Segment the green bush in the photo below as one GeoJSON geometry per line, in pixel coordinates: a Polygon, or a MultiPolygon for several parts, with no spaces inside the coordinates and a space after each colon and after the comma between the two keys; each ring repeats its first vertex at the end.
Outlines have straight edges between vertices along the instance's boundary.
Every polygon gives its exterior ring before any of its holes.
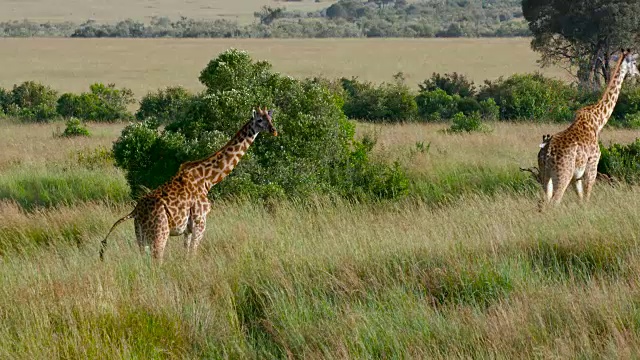
{"type": "Polygon", "coordinates": [[[80,119],[71,117],[67,120],[65,129],[61,135],[65,137],[86,136],[90,136],[90,133],[83,122],[80,119]]]}
{"type": "Polygon", "coordinates": [[[461,112],[455,114],[452,119],[452,125],[446,131],[447,133],[480,132],[487,132],[491,130],[482,122],[482,118],[480,112],[477,111],[467,115],[461,112]]]}
{"type": "Polygon", "coordinates": [[[0,88],[0,111],[5,112],[10,102],[10,92],[3,88],[0,88]]]}
{"type": "Polygon", "coordinates": [[[381,122],[385,121],[392,122],[409,121],[415,119],[418,113],[418,108],[414,96],[409,88],[405,85],[401,74],[395,74],[396,81],[392,83],[386,83],[376,86],[369,82],[360,82],[355,78],[350,79],[342,78],[341,82],[346,94],[345,103],[343,107],[344,112],[349,118],[367,121],[381,122]]]}
{"type": "Polygon", "coordinates": [[[211,195],[215,197],[246,196],[256,198],[283,196],[302,198],[314,193],[349,194],[355,185],[367,197],[391,197],[403,195],[407,186],[402,180],[404,174],[400,168],[373,163],[363,155],[362,144],[354,140],[355,126],[346,119],[342,111],[343,99],[320,80],[298,80],[275,73],[267,62],[254,62],[246,52],[231,49],[222,53],[201,72],[200,80],[208,89],[193,98],[183,112],[179,112],[175,121],[160,130],[157,122],[144,121],[126,127],[112,148],[116,164],[127,171],[127,179],[135,194],[141,186],[155,188],[174,175],[182,162],[201,158],[214,152],[230,138],[249,120],[252,107],[260,105],[274,109],[274,124],[279,133],[278,137],[261,135],[229,177],[213,188],[211,195]],[[354,177],[362,181],[358,184],[351,183],[354,177]],[[376,177],[364,175],[374,173],[376,177]]]}
{"type": "Polygon", "coordinates": [[[179,113],[183,112],[191,101],[193,96],[189,91],[179,86],[163,88],[156,92],[147,94],[140,102],[140,106],[135,116],[139,121],[148,118],[153,118],[162,123],[167,123],[171,122],[177,118],[179,113]]]}
{"type": "Polygon", "coordinates": [[[437,121],[443,119],[448,119],[458,112],[458,100],[461,98],[457,95],[450,95],[444,90],[439,88],[434,90],[424,90],[420,92],[416,98],[416,101],[419,115],[424,119],[431,121],[437,121]]]}
{"type": "Polygon", "coordinates": [[[442,75],[434,72],[431,78],[426,80],[421,84],[419,84],[420,91],[433,91],[440,88],[450,95],[458,95],[464,98],[474,96],[476,91],[475,86],[472,81],[468,79],[465,75],[455,72],[442,75]]]}
{"type": "Polygon", "coordinates": [[[489,98],[479,102],[481,115],[484,120],[493,121],[498,120],[500,115],[500,107],[496,104],[495,99],[489,98]]]}
{"type": "Polygon", "coordinates": [[[104,122],[114,122],[114,121],[131,119],[133,117],[126,107],[134,102],[132,90],[126,88],[116,89],[114,84],[105,85],[101,83],[96,83],[90,86],[90,92],[78,95],[70,93],[65,93],[58,99],[56,109],[59,114],[64,117],[76,117],[84,120],[88,120],[104,122]]]}
{"type": "Polygon", "coordinates": [[[609,120],[609,124],[616,127],[631,128],[638,128],[640,116],[640,86],[624,83],[615,107],[611,117],[609,120]]]}
{"type": "Polygon", "coordinates": [[[57,117],[56,106],[56,102],[58,97],[57,92],[49,87],[33,81],[27,81],[19,85],[15,85],[10,93],[6,92],[1,96],[5,98],[3,107],[7,115],[13,116],[28,121],[45,122],[57,117]]]}
{"type": "Polygon", "coordinates": [[[500,109],[500,119],[506,120],[544,121],[548,120],[561,121],[572,121],[574,110],[569,99],[575,96],[576,91],[558,80],[547,78],[540,74],[516,74],[505,80],[502,77],[495,81],[485,81],[484,87],[479,91],[478,100],[493,98],[500,109]]]}
{"type": "Polygon", "coordinates": [[[632,184],[636,184],[640,183],[640,137],[633,142],[626,145],[614,143],[607,147],[603,146],[600,142],[601,157],[598,166],[598,172],[606,175],[612,178],[632,184]]]}

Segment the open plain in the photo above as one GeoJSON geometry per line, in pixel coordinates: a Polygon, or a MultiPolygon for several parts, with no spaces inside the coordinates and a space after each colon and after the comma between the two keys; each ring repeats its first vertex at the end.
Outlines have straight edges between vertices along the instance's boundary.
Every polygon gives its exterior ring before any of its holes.
{"type": "Polygon", "coordinates": [[[458,72],[466,75],[480,85],[485,79],[494,80],[500,76],[539,71],[546,75],[569,80],[568,74],[559,68],[540,69],[537,62],[540,56],[529,48],[529,38],[467,39],[61,39],[57,38],[0,39],[0,86],[7,88],[26,80],[40,81],[60,91],[87,91],[89,84],[96,82],[110,83],[131,88],[138,97],[162,87],[181,85],[193,90],[202,89],[198,79],[199,72],[222,51],[232,47],[248,51],[254,59],[270,61],[276,71],[299,78],[319,76],[331,78],[356,76],[361,79],[376,82],[392,81],[394,73],[403,72],[409,85],[414,88],[434,73],[458,72]]]}

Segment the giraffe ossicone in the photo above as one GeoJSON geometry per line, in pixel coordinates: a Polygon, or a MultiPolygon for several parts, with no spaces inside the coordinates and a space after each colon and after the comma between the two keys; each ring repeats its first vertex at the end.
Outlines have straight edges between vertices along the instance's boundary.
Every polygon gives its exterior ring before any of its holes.
{"type": "Polygon", "coordinates": [[[596,103],[577,110],[573,122],[567,129],[550,136],[544,136],[538,154],[538,168],[540,172],[539,178],[543,188],[545,203],[558,204],[561,200],[569,184],[573,181],[578,197],[582,200],[589,200],[597,174],[597,166],[601,155],[598,141],[600,133],[610,117],[618,99],[623,82],[626,76],[633,77],[640,75],[637,65],[638,54],[633,54],[630,49],[623,50],[618,58],[610,80],[600,100],[596,103]]]}
{"type": "Polygon", "coordinates": [[[195,252],[203,237],[206,224],[206,217],[211,207],[207,196],[210,189],[228,175],[238,163],[260,132],[269,132],[277,137],[277,131],[272,122],[272,110],[258,108],[252,111],[251,119],[218,151],[203,159],[183,163],[176,174],[167,182],[142,197],[137,203],[133,211],[117,221],[111,228],[101,243],[100,258],[103,259],[108,236],[121,223],[133,217],[136,239],[142,253],[147,247],[151,247],[153,257],[162,261],[164,249],[170,236],[184,235],[184,245],[188,252],[195,252]]]}

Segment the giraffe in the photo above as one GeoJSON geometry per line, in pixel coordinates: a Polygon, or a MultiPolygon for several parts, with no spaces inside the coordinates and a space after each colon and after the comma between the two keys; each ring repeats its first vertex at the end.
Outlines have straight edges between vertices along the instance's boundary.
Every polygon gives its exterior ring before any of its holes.
{"type": "Polygon", "coordinates": [[[620,55],[611,76],[611,79],[600,100],[596,103],[577,110],[572,124],[566,129],[551,136],[543,136],[543,141],[540,145],[538,158],[541,184],[545,193],[544,202],[556,205],[560,202],[569,184],[573,181],[580,201],[588,201],[597,175],[597,166],[601,155],[598,141],[599,135],[612,113],[617,101],[625,75],[636,76],[640,75],[636,61],[638,54],[632,54],[629,48],[620,55]]]}
{"type": "Polygon", "coordinates": [[[272,121],[272,110],[259,109],[253,110],[251,119],[218,151],[204,159],[182,163],[176,174],[170,180],[141,198],[131,212],[115,222],[101,243],[100,258],[103,259],[108,236],[118,225],[127,220],[133,218],[136,237],[140,249],[143,253],[147,246],[151,246],[152,258],[162,261],[163,253],[169,236],[184,235],[184,245],[188,252],[195,253],[204,233],[207,215],[210,210],[210,204],[207,196],[210,189],[228,175],[238,163],[260,132],[270,132],[277,137],[277,132],[272,121]]]}

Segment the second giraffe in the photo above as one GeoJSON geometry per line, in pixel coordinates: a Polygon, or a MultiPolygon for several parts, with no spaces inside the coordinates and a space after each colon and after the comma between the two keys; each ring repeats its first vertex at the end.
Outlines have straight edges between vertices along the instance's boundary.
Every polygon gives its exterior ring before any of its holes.
{"type": "Polygon", "coordinates": [[[551,136],[543,137],[538,156],[538,162],[540,174],[539,178],[545,192],[545,202],[555,204],[560,202],[569,184],[573,181],[575,185],[575,189],[580,199],[588,200],[597,175],[597,166],[601,155],[598,141],[599,135],[612,113],[618,99],[625,75],[636,76],[640,75],[636,61],[638,54],[632,54],[630,50],[623,50],[611,75],[611,79],[600,100],[596,103],[577,110],[573,123],[567,129],[551,136]]]}

